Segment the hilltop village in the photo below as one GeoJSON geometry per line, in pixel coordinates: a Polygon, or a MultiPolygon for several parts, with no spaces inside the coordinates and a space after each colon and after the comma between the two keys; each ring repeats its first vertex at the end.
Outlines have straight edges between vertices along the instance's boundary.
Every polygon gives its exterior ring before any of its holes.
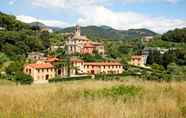
{"type": "Polygon", "coordinates": [[[83,60],[73,55],[77,54],[86,55],[86,54],[93,55],[97,53],[102,56],[105,56],[105,51],[104,46],[102,43],[98,42],[94,42],[89,39],[85,36],[82,36],[81,33],[80,26],[76,26],[74,32],[69,34],[64,46],[61,46],[66,49],[67,54],[69,57],[68,59],[69,63],[65,65],[64,62],[65,64],[66,59],[64,58],[59,58],[47,56],[46,57],[44,53],[36,52],[32,52],[28,55],[28,59],[35,63],[26,64],[24,67],[24,73],[31,75],[33,77],[34,81],[47,80],[54,79],[52,78],[59,77],[65,77],[69,74],[71,76],[93,75],[98,74],[122,74],[124,70],[122,65],[119,61],[115,60],[104,61],[98,62],[86,62],[83,60]],[[60,67],[56,64],[59,64],[59,62],[64,64],[60,67]],[[70,71],[67,66],[71,66],[70,71]]]}
{"type": "Polygon", "coordinates": [[[121,80],[127,76],[129,76],[150,80],[166,81],[174,79],[182,80],[185,76],[186,71],[185,67],[186,63],[185,36],[186,29],[185,28],[169,31],[161,35],[145,28],[137,29],[120,30],[107,26],[89,26],[81,27],[77,25],[76,27],[56,28],[47,26],[44,24],[37,22],[29,23],[31,24],[24,23],[16,19],[16,17],[0,12],[0,78],[22,84],[29,84],[41,81],[50,82],[54,80],[63,80],[71,78],[75,80],[78,78],[81,79],[87,77],[99,80],[121,80]]]}

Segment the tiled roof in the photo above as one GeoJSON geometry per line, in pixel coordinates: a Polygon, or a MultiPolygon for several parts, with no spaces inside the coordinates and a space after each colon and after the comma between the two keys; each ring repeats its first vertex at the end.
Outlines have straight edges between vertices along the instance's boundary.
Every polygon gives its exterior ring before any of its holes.
{"type": "Polygon", "coordinates": [[[60,60],[58,58],[54,57],[48,57],[47,62],[54,62],[60,60]]]}
{"type": "Polygon", "coordinates": [[[94,48],[95,46],[94,45],[90,43],[87,43],[83,46],[86,48],[94,48]]]}
{"type": "Polygon", "coordinates": [[[53,68],[54,66],[52,64],[48,63],[37,63],[33,64],[29,64],[26,66],[33,68],[53,68]]]}

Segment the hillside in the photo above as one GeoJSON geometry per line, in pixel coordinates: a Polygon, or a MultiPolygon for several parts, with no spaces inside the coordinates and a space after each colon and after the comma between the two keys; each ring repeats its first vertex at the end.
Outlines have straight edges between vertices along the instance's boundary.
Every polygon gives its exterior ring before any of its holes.
{"type": "MultiPolygon", "coordinates": [[[[81,27],[82,34],[86,35],[91,38],[94,39],[105,39],[116,40],[131,39],[135,39],[139,37],[146,36],[154,36],[158,34],[154,32],[147,29],[137,29],[121,30],[117,30],[107,26],[88,26],[86,27],[81,27]]],[[[67,27],[69,28],[65,28],[61,30],[59,31],[63,33],[68,32],[72,32],[74,29],[74,27],[67,27]]]]}

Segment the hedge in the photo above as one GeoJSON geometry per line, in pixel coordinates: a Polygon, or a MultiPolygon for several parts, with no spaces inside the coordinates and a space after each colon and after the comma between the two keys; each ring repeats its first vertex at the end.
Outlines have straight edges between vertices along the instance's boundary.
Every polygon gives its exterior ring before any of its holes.
{"type": "Polygon", "coordinates": [[[78,77],[70,77],[60,78],[56,78],[49,80],[49,83],[53,83],[67,81],[80,80],[92,79],[91,78],[93,77],[91,76],[82,76],[78,77]]]}

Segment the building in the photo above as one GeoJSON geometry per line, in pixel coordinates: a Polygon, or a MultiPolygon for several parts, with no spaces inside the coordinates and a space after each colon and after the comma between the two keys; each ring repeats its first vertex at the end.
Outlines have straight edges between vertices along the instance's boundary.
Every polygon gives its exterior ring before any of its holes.
{"type": "Polygon", "coordinates": [[[24,68],[24,73],[25,73],[32,76],[33,80],[36,81],[43,80],[47,80],[51,79],[55,77],[55,70],[53,65],[49,63],[40,62],[36,62],[38,63],[30,64],[26,65],[24,68]]]}
{"type": "Polygon", "coordinates": [[[71,75],[81,75],[85,73],[84,68],[84,61],[75,57],[73,57],[70,59],[71,69],[71,75]]]}
{"type": "Polygon", "coordinates": [[[48,48],[49,51],[54,52],[58,50],[59,49],[64,49],[65,47],[66,46],[61,46],[54,45],[50,46],[50,48],[48,48]]]}
{"type": "Polygon", "coordinates": [[[46,58],[44,53],[38,52],[31,52],[30,54],[29,52],[27,59],[33,61],[41,60],[45,60],[46,58]]]}
{"type": "Polygon", "coordinates": [[[69,65],[65,64],[58,67],[56,67],[56,63],[60,62],[64,62],[64,60],[53,57],[50,57],[45,60],[40,60],[35,63],[25,65],[24,69],[24,73],[25,73],[32,76],[35,82],[36,81],[43,80],[47,80],[52,79],[56,77],[64,77],[68,75],[68,71],[67,66],[70,66],[70,71],[69,71],[71,76],[86,75],[107,74],[120,74],[124,72],[122,64],[116,61],[95,62],[84,62],[83,60],[79,59],[76,57],[71,57],[69,63],[70,61],[69,65]]]}
{"type": "Polygon", "coordinates": [[[85,62],[84,65],[84,69],[85,73],[90,74],[94,74],[92,75],[99,74],[119,74],[123,73],[123,67],[121,63],[117,62],[85,62]]]}
{"type": "Polygon", "coordinates": [[[130,64],[133,65],[143,67],[145,67],[145,64],[146,60],[145,55],[135,55],[131,57],[131,61],[130,64]]]}
{"type": "Polygon", "coordinates": [[[161,55],[162,54],[163,54],[170,50],[176,50],[173,48],[167,48],[153,47],[146,47],[148,48],[144,48],[142,52],[144,55],[149,55],[150,52],[155,51],[159,51],[161,55]]]}
{"type": "Polygon", "coordinates": [[[103,44],[96,42],[94,42],[89,39],[85,36],[81,35],[81,33],[80,26],[76,26],[74,33],[71,33],[71,35],[69,35],[67,42],[66,40],[67,50],[69,54],[72,54],[78,53],[83,54],[95,54],[93,53],[98,52],[98,54],[104,55],[105,54],[104,52],[104,48],[103,44]]]}
{"type": "Polygon", "coordinates": [[[143,39],[144,42],[151,42],[154,38],[154,36],[144,36],[143,39]]]}

